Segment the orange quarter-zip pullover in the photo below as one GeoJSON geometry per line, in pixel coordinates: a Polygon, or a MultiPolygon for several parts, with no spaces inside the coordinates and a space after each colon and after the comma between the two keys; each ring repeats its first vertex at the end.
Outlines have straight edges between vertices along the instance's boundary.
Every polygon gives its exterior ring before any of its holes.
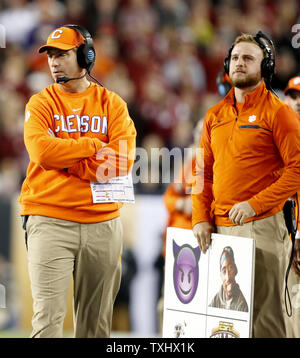
{"type": "Polygon", "coordinates": [[[235,102],[234,89],[232,89],[224,99],[210,109],[206,115],[200,148],[203,148],[204,169],[197,164],[196,175],[202,175],[203,185],[203,191],[199,194],[193,194],[193,226],[199,222],[214,220],[216,225],[234,225],[227,215],[234,204],[248,200],[257,215],[247,221],[259,219],[273,215],[282,209],[284,202],[300,188],[300,119],[296,112],[273,94],[267,90],[264,82],[253,91],[245,95],[245,101],[237,106],[235,102]],[[278,172],[283,172],[279,176],[278,172]]]}
{"type": "Polygon", "coordinates": [[[133,165],[136,132],[125,103],[118,95],[98,85],[91,83],[88,89],[80,93],[69,93],[63,90],[56,84],[50,85],[30,99],[25,110],[24,138],[30,161],[19,199],[22,207],[20,215],[39,215],[86,223],[106,221],[119,216],[120,203],[93,203],[90,181],[104,181],[109,179],[109,172],[114,176],[126,175],[133,165]],[[55,137],[48,135],[49,128],[54,132],[55,137]]]}

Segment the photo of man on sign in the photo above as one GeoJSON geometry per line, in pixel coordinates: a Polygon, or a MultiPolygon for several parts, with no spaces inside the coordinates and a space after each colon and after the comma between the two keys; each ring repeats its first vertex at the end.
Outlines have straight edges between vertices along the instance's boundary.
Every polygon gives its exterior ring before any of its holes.
{"type": "Polygon", "coordinates": [[[239,311],[248,312],[248,306],[245,298],[241,290],[235,279],[238,272],[238,270],[235,262],[233,250],[230,246],[226,246],[223,250],[220,257],[220,274],[222,282],[222,285],[219,291],[214,297],[209,306],[212,307],[220,308],[239,311]]]}

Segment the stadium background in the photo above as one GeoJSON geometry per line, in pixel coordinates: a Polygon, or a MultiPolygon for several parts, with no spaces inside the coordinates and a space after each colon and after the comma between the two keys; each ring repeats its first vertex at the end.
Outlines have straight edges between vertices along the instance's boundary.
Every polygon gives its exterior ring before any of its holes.
{"type": "MultiPolygon", "coordinates": [[[[196,121],[203,117],[208,107],[216,103],[220,98],[217,91],[216,78],[223,65],[223,61],[234,38],[242,32],[255,34],[259,29],[271,36],[276,47],[276,62],[277,72],[273,80],[273,86],[281,97],[289,78],[300,73],[299,48],[292,45],[292,26],[300,22],[300,2],[296,0],[275,1],[261,0],[244,1],[233,0],[14,0],[0,0],[0,24],[5,28],[6,40],[5,48],[0,48],[0,281],[6,288],[6,308],[0,308],[0,337],[29,336],[32,310],[28,279],[24,233],[21,228],[17,199],[22,181],[25,176],[28,158],[23,142],[23,115],[24,107],[30,96],[51,83],[48,70],[46,55],[38,55],[37,48],[44,43],[51,31],[62,24],[73,23],[86,27],[93,37],[97,54],[96,62],[92,73],[106,87],[122,96],[127,103],[138,132],[137,145],[148,150],[151,165],[150,148],[184,148],[189,146],[196,121]]],[[[117,302],[113,329],[116,335],[156,336],[159,332],[156,315],[156,303],[159,296],[161,273],[161,262],[159,258],[167,216],[162,199],[167,184],[161,183],[136,184],[136,205],[125,205],[121,216],[125,225],[125,244],[124,277],[122,291],[117,302]]],[[[69,308],[65,326],[66,337],[72,329],[72,315],[69,308]]],[[[71,307],[71,292],[67,306],[71,307]]]]}

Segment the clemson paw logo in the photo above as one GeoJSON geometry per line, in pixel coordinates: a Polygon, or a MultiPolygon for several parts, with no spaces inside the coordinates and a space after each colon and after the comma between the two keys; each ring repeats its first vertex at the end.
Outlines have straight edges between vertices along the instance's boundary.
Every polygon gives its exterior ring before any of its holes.
{"type": "Polygon", "coordinates": [[[253,122],[256,120],[256,116],[255,115],[251,115],[250,117],[249,115],[248,121],[252,123],[253,122]]]}

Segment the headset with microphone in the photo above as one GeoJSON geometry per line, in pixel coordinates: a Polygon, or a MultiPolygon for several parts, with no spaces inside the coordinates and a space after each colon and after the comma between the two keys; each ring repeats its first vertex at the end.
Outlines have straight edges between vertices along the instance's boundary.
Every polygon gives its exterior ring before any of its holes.
{"type": "Polygon", "coordinates": [[[60,84],[58,83],[66,83],[72,80],[77,80],[82,78],[86,76],[87,74],[87,70],[82,76],[78,77],[72,77],[74,78],[70,77],[64,76],[57,77],[56,82],[56,83],[60,84]]]}
{"type": "Polygon", "coordinates": [[[77,60],[78,64],[81,68],[86,69],[85,74],[79,77],[72,78],[65,76],[61,76],[56,79],[56,83],[65,83],[69,81],[74,80],[80,79],[84,77],[88,74],[92,78],[100,85],[102,86],[102,84],[90,74],[92,67],[94,66],[96,55],[92,38],[90,34],[84,27],[77,25],[70,24],[68,25],[64,25],[63,27],[71,28],[80,33],[84,38],[84,43],[78,47],[77,52],[77,60]]]}
{"type": "MultiPolygon", "coordinates": [[[[265,81],[267,88],[272,90],[271,85],[271,81],[273,76],[275,72],[275,59],[274,55],[275,49],[273,41],[260,31],[254,36],[254,39],[259,46],[264,52],[264,57],[261,64],[261,74],[265,81]]],[[[235,45],[234,43],[229,50],[227,55],[224,61],[224,69],[225,73],[229,75],[229,70],[231,55],[233,49],[235,45]]]]}

